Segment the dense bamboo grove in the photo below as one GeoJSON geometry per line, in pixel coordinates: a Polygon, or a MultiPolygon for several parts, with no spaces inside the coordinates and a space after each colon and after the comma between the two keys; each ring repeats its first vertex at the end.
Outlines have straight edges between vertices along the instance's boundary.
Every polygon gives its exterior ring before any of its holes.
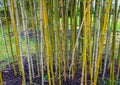
{"type": "MultiPolygon", "coordinates": [[[[119,40],[120,34],[118,36],[120,27],[118,26],[119,18],[120,7],[118,3],[120,0],[2,0],[4,12],[0,12],[0,32],[2,39],[0,42],[4,42],[4,53],[6,53],[7,62],[8,68],[13,68],[15,77],[19,73],[22,78],[22,85],[32,85],[35,78],[40,77],[41,79],[41,84],[44,85],[45,80],[51,85],[64,85],[63,83],[71,79],[71,81],[75,79],[75,77],[79,75],[79,85],[103,85],[98,83],[99,80],[105,81],[109,79],[109,85],[116,85],[115,82],[116,80],[120,80],[120,39],[119,40]],[[28,68],[29,81],[26,81],[25,68],[24,62],[26,58],[27,62],[28,68]],[[105,76],[109,70],[109,78],[105,76]],[[18,69],[17,71],[16,65],[18,65],[18,69]],[[36,65],[34,62],[35,59],[36,65]]],[[[0,85],[4,85],[4,81],[2,75],[2,68],[0,68],[0,85]]],[[[2,52],[0,52],[0,55],[2,55],[2,52]]],[[[77,84],[72,84],[75,85],[77,84]]]]}

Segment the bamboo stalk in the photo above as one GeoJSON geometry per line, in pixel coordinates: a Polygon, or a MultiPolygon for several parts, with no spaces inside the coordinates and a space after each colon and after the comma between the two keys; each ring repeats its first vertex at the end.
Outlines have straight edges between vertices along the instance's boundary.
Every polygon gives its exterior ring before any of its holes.
{"type": "Polygon", "coordinates": [[[96,65],[95,70],[96,68],[94,76],[94,85],[96,85],[97,80],[98,76],[99,66],[102,59],[101,60],[102,56],[102,51],[105,37],[104,36],[106,32],[107,21],[108,19],[108,14],[110,10],[112,0],[108,0],[108,3],[105,16],[104,18],[104,22],[101,33],[100,40],[101,41],[99,46],[98,57],[97,62],[96,60],[96,65]]]}
{"type": "Polygon", "coordinates": [[[84,37],[83,42],[83,57],[82,68],[82,72],[81,85],[85,84],[86,85],[87,84],[86,80],[87,82],[86,78],[87,80],[86,75],[87,72],[86,71],[87,69],[86,68],[87,64],[86,66],[87,62],[86,51],[86,44],[87,46],[86,42],[87,36],[86,38],[87,27],[86,18],[87,20],[85,11],[86,7],[86,0],[84,0],[84,19],[85,17],[84,23],[83,36],[84,37]]]}
{"type": "Polygon", "coordinates": [[[66,34],[65,23],[65,15],[64,10],[65,12],[64,8],[64,4],[63,0],[61,0],[61,4],[62,18],[62,53],[63,65],[64,63],[63,67],[64,71],[63,69],[64,72],[63,73],[65,81],[66,81],[66,57],[65,59],[66,53],[65,49],[66,45],[66,36],[65,32],[66,34]]]}
{"type": "Polygon", "coordinates": [[[113,85],[114,85],[114,62],[115,54],[115,50],[116,46],[115,48],[116,42],[116,34],[117,20],[117,15],[118,11],[117,13],[118,8],[117,10],[118,6],[118,0],[115,0],[115,7],[114,20],[113,32],[112,45],[112,51],[110,65],[110,80],[111,78],[110,84],[113,85]]]}
{"type": "MultiPolygon", "coordinates": [[[[72,36],[71,34],[72,40],[71,38],[72,42],[72,46],[71,53],[73,53],[75,44],[76,34],[76,0],[74,2],[74,9],[73,7],[74,11],[73,10],[74,13],[72,17],[71,16],[72,20],[71,26],[72,36]]],[[[73,60],[72,71],[72,80],[74,78],[75,70],[75,65],[73,60]]]]}
{"type": "Polygon", "coordinates": [[[120,66],[120,44],[119,42],[119,46],[118,55],[118,64],[117,77],[117,81],[119,78],[120,66]]]}
{"type": "Polygon", "coordinates": [[[60,14],[59,10],[61,10],[57,8],[60,6],[59,2],[58,2],[55,0],[52,2],[54,3],[53,6],[53,10],[55,14],[53,17],[54,17],[53,20],[54,20],[53,24],[54,22],[55,36],[55,47],[56,55],[55,53],[56,59],[56,78],[58,73],[58,75],[59,85],[62,85],[61,78],[61,64],[60,59],[61,61],[60,57],[61,59],[60,54],[60,46],[59,33],[60,25],[59,27],[60,22],[59,24],[60,14]],[[56,24],[56,22],[57,22],[57,23],[56,24]]]}
{"type": "Polygon", "coordinates": [[[2,76],[2,72],[0,70],[0,85],[4,85],[3,82],[2,76]]]}
{"type": "Polygon", "coordinates": [[[41,71],[42,81],[42,85],[44,85],[44,70],[43,66],[44,68],[43,59],[43,7],[42,0],[40,2],[40,27],[41,39],[41,46],[40,44],[41,48],[41,71]]]}
{"type": "MultiPolygon", "coordinates": [[[[80,22],[79,27],[81,25],[83,17],[84,17],[84,5],[83,1],[80,0],[80,22]]],[[[80,41],[79,45],[80,43],[80,47],[79,47],[83,54],[83,29],[80,31],[82,31],[81,34],[80,41]]],[[[81,53],[81,55],[82,55],[82,54],[81,53]]]]}
{"type": "MultiPolygon", "coordinates": [[[[16,47],[16,51],[18,60],[18,64],[20,75],[21,75],[23,80],[24,80],[24,75],[23,70],[25,69],[22,69],[22,63],[20,53],[19,43],[19,39],[16,25],[15,17],[15,13],[14,4],[13,0],[10,0],[11,8],[11,13],[12,11],[11,15],[13,15],[11,17],[13,28],[15,40],[16,47]]],[[[25,83],[26,82],[22,81],[22,85],[25,85],[25,83]]]]}
{"type": "Polygon", "coordinates": [[[16,73],[15,62],[15,57],[14,57],[12,45],[10,32],[9,23],[7,12],[6,9],[7,11],[6,4],[5,0],[3,0],[4,8],[4,12],[6,20],[6,24],[8,35],[10,47],[10,50],[12,58],[12,63],[14,70],[14,72],[15,76],[17,72],[16,73]]]}
{"type": "MultiPolygon", "coordinates": [[[[55,33],[55,77],[57,77],[58,73],[58,62],[57,64],[58,60],[58,44],[57,31],[56,32],[57,27],[56,23],[57,21],[57,17],[56,13],[57,15],[58,10],[55,8],[57,8],[57,4],[56,0],[53,0],[53,13],[54,11],[53,17],[53,21],[55,33]],[[56,10],[57,12],[55,12],[56,10]]],[[[57,22],[57,24],[58,24],[58,23],[57,22]]]]}
{"type": "Polygon", "coordinates": [[[24,65],[23,58],[22,45],[22,39],[20,25],[19,16],[18,11],[17,4],[16,0],[14,0],[15,10],[16,20],[16,24],[18,32],[19,46],[20,52],[21,64],[23,73],[22,77],[23,75],[22,80],[24,83],[26,85],[25,75],[24,72],[25,74],[24,69],[24,65]]]}
{"type": "Polygon", "coordinates": [[[68,13],[69,9],[69,0],[66,0],[65,5],[65,10],[66,8],[65,13],[65,22],[66,34],[66,57],[67,55],[66,61],[67,65],[66,69],[69,68],[69,60],[70,62],[69,57],[70,57],[69,52],[70,52],[69,49],[69,40],[68,33],[69,29],[68,22],[69,17],[68,13]],[[67,43],[68,43],[68,44],[67,45],[67,43]]]}
{"type": "Polygon", "coordinates": [[[87,15],[88,19],[88,23],[87,21],[88,25],[88,48],[89,54],[88,52],[89,56],[89,65],[90,75],[91,85],[92,85],[93,80],[93,76],[92,63],[92,45],[91,36],[92,38],[91,33],[91,0],[88,0],[88,14],[87,15]]]}
{"type": "Polygon", "coordinates": [[[48,18],[49,16],[48,21],[48,27],[49,25],[48,29],[50,36],[49,34],[51,44],[50,45],[50,67],[52,78],[52,84],[54,85],[55,81],[54,80],[54,74],[53,67],[54,65],[53,64],[55,57],[55,39],[54,34],[53,21],[53,13],[52,15],[53,9],[53,1],[48,0],[48,7],[51,9],[48,9],[48,18]]]}
{"type": "Polygon", "coordinates": [[[50,61],[49,63],[50,60],[50,56],[51,58],[50,53],[50,41],[49,37],[48,24],[48,19],[46,7],[46,2],[47,1],[43,0],[43,13],[44,27],[45,37],[46,51],[47,67],[47,71],[48,77],[49,85],[51,85],[50,72],[50,61]]]}

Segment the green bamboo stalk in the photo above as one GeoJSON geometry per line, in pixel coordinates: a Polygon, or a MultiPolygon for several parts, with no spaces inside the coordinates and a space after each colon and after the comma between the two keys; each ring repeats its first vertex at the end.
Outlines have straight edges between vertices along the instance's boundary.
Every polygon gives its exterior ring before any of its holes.
{"type": "Polygon", "coordinates": [[[54,11],[53,17],[53,21],[55,34],[55,59],[54,57],[55,61],[55,71],[56,69],[55,74],[56,78],[58,75],[58,69],[59,69],[58,65],[58,61],[59,51],[58,53],[59,49],[58,50],[59,46],[58,48],[59,44],[59,38],[58,31],[59,25],[58,27],[59,22],[58,24],[59,20],[58,15],[59,11],[57,7],[58,3],[56,0],[53,0],[53,13],[54,11]],[[56,23],[57,21],[57,25],[56,23]]]}
{"type": "MultiPolygon", "coordinates": [[[[72,20],[71,27],[72,34],[71,37],[72,37],[71,41],[72,39],[71,44],[72,44],[71,47],[72,45],[71,53],[73,53],[75,45],[76,33],[76,0],[74,2],[74,7],[73,5],[74,9],[73,7],[74,11],[73,10],[74,14],[71,16],[72,20]]],[[[72,73],[72,80],[74,78],[75,70],[75,65],[73,60],[72,73]]]]}
{"type": "MultiPolygon", "coordinates": [[[[79,27],[81,25],[84,14],[84,3],[80,0],[80,22],[79,27]]],[[[81,50],[83,54],[83,27],[82,30],[80,40],[79,47],[80,45],[79,50],[81,50]]],[[[80,55],[82,55],[81,53],[80,55]]]]}
{"type": "Polygon", "coordinates": [[[86,52],[86,48],[87,42],[86,44],[87,36],[86,38],[87,34],[86,36],[87,29],[87,25],[86,20],[87,20],[86,13],[86,9],[85,11],[86,7],[86,0],[84,0],[84,19],[85,17],[84,22],[83,36],[84,37],[83,42],[83,57],[82,68],[82,72],[81,85],[85,84],[86,85],[87,84],[86,80],[87,82],[86,78],[87,79],[86,75],[88,75],[86,73],[88,72],[86,71],[87,69],[86,70],[87,66],[86,63],[87,65],[86,61],[87,62],[86,52]]]}
{"type": "Polygon", "coordinates": [[[60,54],[60,46],[59,33],[60,28],[59,23],[60,25],[59,21],[60,17],[60,13],[59,10],[61,10],[57,8],[60,6],[59,1],[60,0],[55,1],[57,0],[54,0],[53,3],[53,12],[55,13],[54,18],[54,22],[55,36],[55,47],[56,55],[55,53],[56,57],[56,77],[57,75],[58,74],[59,85],[62,85],[61,82],[62,84],[61,79],[61,60],[60,57],[61,59],[60,54]],[[56,23],[57,21],[57,25],[56,23]],[[59,73],[57,73],[57,72],[58,72],[59,73]]]}
{"type": "Polygon", "coordinates": [[[120,43],[119,43],[118,56],[118,64],[117,77],[117,81],[119,78],[120,66],[120,43]]]}
{"type": "Polygon", "coordinates": [[[101,4],[102,2],[101,6],[102,4],[101,12],[101,16],[100,21],[101,19],[100,26],[101,24],[100,28],[101,26],[100,32],[102,29],[102,27],[104,23],[103,20],[104,22],[105,13],[106,5],[106,1],[108,0],[102,0],[101,4]]]}
{"type": "Polygon", "coordinates": [[[118,11],[117,13],[118,7],[118,0],[115,0],[115,7],[114,20],[113,32],[112,45],[112,52],[110,64],[110,84],[113,85],[114,85],[114,62],[115,54],[115,50],[116,46],[115,48],[116,42],[116,34],[117,20],[117,15],[118,11]]]}
{"type": "Polygon", "coordinates": [[[6,17],[5,21],[6,19],[6,24],[8,35],[10,47],[10,50],[12,58],[12,64],[14,69],[14,73],[16,76],[17,71],[16,73],[15,62],[15,57],[14,57],[12,45],[10,32],[9,23],[8,17],[7,13],[6,2],[7,1],[3,0],[4,8],[5,19],[6,17]]]}

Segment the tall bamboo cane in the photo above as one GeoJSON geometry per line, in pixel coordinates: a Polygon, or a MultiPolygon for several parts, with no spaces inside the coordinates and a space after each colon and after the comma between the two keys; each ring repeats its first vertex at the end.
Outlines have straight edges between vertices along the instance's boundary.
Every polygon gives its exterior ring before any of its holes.
{"type": "Polygon", "coordinates": [[[50,53],[50,38],[48,28],[48,19],[46,7],[46,2],[47,1],[43,0],[43,13],[44,27],[45,37],[46,51],[46,57],[47,61],[46,59],[47,63],[47,71],[48,77],[49,85],[51,85],[50,72],[50,61],[49,63],[50,59],[50,56],[51,58],[50,53]]]}
{"type": "Polygon", "coordinates": [[[97,62],[96,60],[96,65],[95,70],[96,68],[94,76],[94,85],[96,85],[97,80],[98,76],[99,66],[102,59],[101,60],[102,56],[102,51],[105,37],[104,39],[105,32],[106,34],[106,29],[108,17],[108,14],[110,10],[112,0],[108,0],[108,3],[105,16],[104,21],[104,22],[101,33],[100,40],[101,41],[99,46],[98,57],[97,62]]]}
{"type": "Polygon", "coordinates": [[[53,0],[53,11],[55,14],[54,15],[54,19],[53,17],[54,22],[52,23],[54,23],[55,37],[55,49],[56,63],[56,77],[58,73],[58,75],[59,85],[61,85],[61,65],[60,62],[61,64],[60,59],[60,46],[59,33],[60,28],[59,23],[60,25],[59,21],[60,17],[59,14],[60,16],[59,12],[60,14],[59,10],[61,9],[57,8],[60,6],[59,1],[60,0],[53,0]],[[56,22],[57,22],[57,23],[56,24],[56,22]]]}
{"type": "Polygon", "coordinates": [[[64,4],[63,0],[61,0],[61,4],[62,18],[62,55],[64,67],[63,66],[64,70],[64,73],[63,73],[65,81],[66,81],[66,57],[65,59],[66,53],[65,49],[66,45],[66,36],[65,32],[66,34],[65,21],[65,15],[64,10],[65,12],[64,8],[64,4]]]}
{"type": "Polygon", "coordinates": [[[117,79],[119,79],[119,75],[120,65],[120,44],[119,42],[119,46],[118,55],[118,66],[117,75],[117,79]]]}
{"type": "Polygon", "coordinates": [[[86,77],[87,73],[86,75],[87,71],[86,73],[87,68],[86,70],[87,63],[85,62],[87,62],[86,51],[86,44],[87,46],[86,42],[87,36],[86,38],[87,26],[86,19],[87,19],[85,10],[86,11],[85,9],[86,7],[86,0],[84,0],[84,19],[85,17],[84,23],[83,36],[84,37],[83,42],[83,57],[82,68],[82,72],[81,85],[85,84],[86,85],[87,84],[86,80],[87,82],[86,77]],[[85,83],[84,84],[84,82],[85,82],[85,83]]]}
{"type": "Polygon", "coordinates": [[[7,13],[6,2],[7,1],[3,0],[4,8],[4,12],[6,19],[6,24],[8,35],[10,47],[10,49],[12,57],[12,60],[14,71],[15,76],[16,74],[15,61],[15,58],[14,57],[12,45],[10,32],[9,23],[8,17],[7,13]]]}
{"type": "MultiPolygon", "coordinates": [[[[72,18],[71,29],[72,33],[71,31],[72,35],[70,36],[72,37],[71,42],[72,46],[71,44],[72,50],[71,48],[71,53],[73,53],[75,45],[76,33],[76,2],[77,4],[76,0],[74,1],[74,5],[72,9],[74,9],[73,14],[71,17],[72,18]]],[[[72,80],[74,78],[75,70],[75,65],[73,60],[72,73],[72,80]]]]}
{"type": "Polygon", "coordinates": [[[115,48],[116,42],[116,32],[117,20],[117,16],[118,4],[118,0],[115,0],[115,7],[114,20],[113,32],[112,45],[112,53],[111,57],[110,61],[111,59],[110,64],[110,80],[111,78],[110,84],[113,85],[114,85],[114,62],[115,54],[115,50],[116,46],[115,48]]]}
{"type": "Polygon", "coordinates": [[[20,24],[19,17],[17,4],[16,0],[14,0],[15,10],[16,20],[16,24],[18,32],[19,45],[20,51],[21,64],[23,73],[22,77],[23,76],[22,80],[24,83],[26,85],[25,76],[24,71],[24,67],[23,56],[22,52],[23,54],[22,49],[22,40],[21,33],[20,24]]]}
{"type": "MultiPolygon", "coordinates": [[[[22,69],[22,63],[20,53],[19,42],[19,38],[18,37],[16,24],[15,17],[15,13],[14,4],[13,0],[10,0],[11,8],[12,12],[11,10],[12,13],[11,14],[12,16],[11,17],[13,28],[15,40],[16,47],[16,51],[18,60],[18,63],[19,71],[21,75],[23,80],[24,80],[24,75],[23,70],[25,69],[22,69]]],[[[25,83],[26,82],[22,81],[22,85],[25,85],[25,83]]]]}
{"type": "Polygon", "coordinates": [[[55,39],[54,34],[53,21],[53,13],[52,15],[53,9],[53,1],[48,0],[48,8],[49,6],[48,13],[48,18],[49,16],[48,21],[49,24],[47,25],[49,26],[48,30],[50,33],[49,32],[50,36],[50,43],[51,41],[50,48],[50,68],[52,76],[52,84],[54,84],[54,74],[53,67],[54,65],[53,64],[55,57],[55,39]]]}
{"type": "Polygon", "coordinates": [[[89,65],[90,75],[91,85],[92,85],[93,80],[92,82],[93,76],[92,63],[92,54],[91,56],[92,52],[92,48],[91,37],[92,37],[91,34],[91,2],[93,1],[89,0],[88,1],[87,5],[88,4],[87,8],[88,6],[88,14],[87,15],[88,19],[87,24],[88,22],[88,50],[89,54],[88,52],[89,56],[89,65]]]}
{"type": "Polygon", "coordinates": [[[41,48],[41,71],[42,81],[42,85],[44,85],[44,71],[43,64],[44,66],[43,61],[43,7],[42,0],[40,2],[40,26],[41,38],[41,46],[40,44],[41,48]]]}
{"type": "MultiPolygon", "coordinates": [[[[83,17],[84,17],[84,4],[82,0],[80,0],[80,23],[79,21],[80,24],[78,25],[81,25],[83,17]]],[[[80,31],[82,31],[81,34],[80,41],[79,45],[80,44],[79,46],[81,47],[79,47],[83,54],[83,29],[80,31]]],[[[81,55],[82,55],[82,54],[81,53],[81,55]]]]}

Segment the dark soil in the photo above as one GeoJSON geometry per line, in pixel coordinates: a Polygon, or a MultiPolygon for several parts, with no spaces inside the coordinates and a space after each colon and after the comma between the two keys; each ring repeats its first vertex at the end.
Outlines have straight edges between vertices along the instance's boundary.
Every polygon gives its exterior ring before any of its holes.
{"type": "MultiPolygon", "coordinates": [[[[16,74],[18,75],[16,76],[15,77],[14,72],[12,66],[10,67],[6,67],[6,68],[2,70],[3,82],[4,80],[5,85],[21,85],[22,81],[21,83],[22,79],[21,81],[21,75],[20,77],[19,73],[16,74]]],[[[79,70],[80,72],[76,72],[75,75],[74,79],[73,80],[68,78],[67,77],[66,81],[64,81],[64,77],[62,77],[62,85],[80,85],[80,81],[81,75],[81,70],[79,70]]],[[[24,58],[24,68],[26,81],[30,82],[29,81],[29,74],[28,67],[28,63],[26,58],[24,58]]],[[[37,85],[41,85],[41,77],[36,77],[33,79],[33,83],[36,83],[37,85]]],[[[33,60],[35,74],[33,75],[37,76],[37,72],[36,67],[37,69],[36,65],[36,61],[34,57],[33,60]]],[[[110,71],[111,70],[107,69],[105,75],[105,80],[104,81],[110,77],[110,71]]],[[[87,85],[90,85],[90,76],[89,77],[88,75],[87,80],[88,78],[87,85]]],[[[99,73],[99,79],[102,79],[102,73],[103,72],[99,73]]],[[[116,71],[117,71],[117,67],[119,66],[115,65],[115,74],[115,76],[117,72],[116,71]]],[[[44,83],[46,84],[44,85],[48,85],[48,83],[47,78],[44,83]]],[[[18,70],[18,66],[16,63],[16,66],[17,72],[19,72],[18,70]]],[[[56,85],[60,85],[58,83],[58,80],[56,80],[56,85]]],[[[101,62],[104,63],[104,60],[101,62]]],[[[107,84],[103,84],[101,85],[105,85],[107,84]]],[[[99,85],[101,84],[96,84],[99,85]]]]}

